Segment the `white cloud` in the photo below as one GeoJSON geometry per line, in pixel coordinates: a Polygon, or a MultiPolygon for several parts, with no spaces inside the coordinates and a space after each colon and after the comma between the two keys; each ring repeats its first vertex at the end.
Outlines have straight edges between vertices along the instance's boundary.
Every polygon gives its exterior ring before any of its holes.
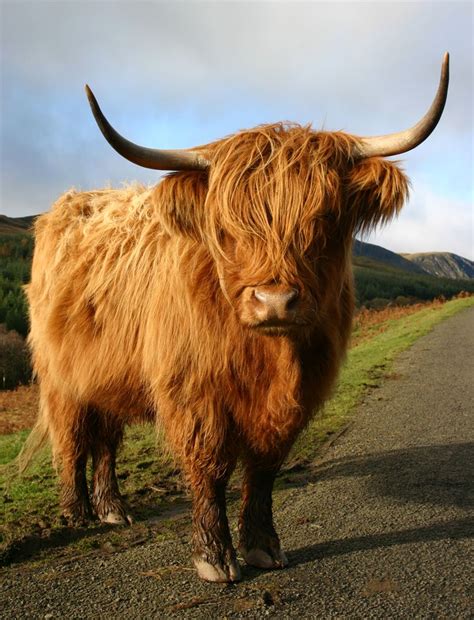
{"type": "Polygon", "coordinates": [[[402,212],[399,218],[382,229],[373,233],[364,240],[377,244],[399,253],[409,253],[439,251],[445,251],[454,252],[469,259],[474,260],[474,224],[472,203],[454,199],[434,193],[431,188],[418,185],[412,192],[412,196],[409,203],[402,212]]]}

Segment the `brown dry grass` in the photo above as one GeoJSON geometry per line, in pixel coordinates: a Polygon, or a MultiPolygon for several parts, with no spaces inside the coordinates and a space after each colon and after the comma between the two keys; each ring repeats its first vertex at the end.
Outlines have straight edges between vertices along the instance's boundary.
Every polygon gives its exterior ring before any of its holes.
{"type": "Polygon", "coordinates": [[[363,309],[357,312],[354,318],[353,325],[353,334],[351,340],[351,346],[353,347],[387,330],[390,326],[390,322],[416,313],[422,310],[430,308],[436,308],[442,305],[447,301],[442,297],[432,301],[419,303],[406,306],[391,306],[378,310],[363,309]]]}
{"type": "Polygon", "coordinates": [[[0,434],[9,434],[21,430],[31,428],[36,418],[38,406],[39,390],[36,384],[31,386],[22,386],[14,390],[0,391],[0,434]]]}

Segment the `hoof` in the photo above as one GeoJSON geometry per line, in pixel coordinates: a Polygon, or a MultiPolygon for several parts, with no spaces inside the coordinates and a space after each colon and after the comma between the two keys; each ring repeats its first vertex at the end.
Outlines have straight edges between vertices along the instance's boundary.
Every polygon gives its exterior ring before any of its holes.
{"type": "Polygon", "coordinates": [[[61,522],[68,527],[84,527],[88,525],[92,521],[93,517],[92,513],[88,505],[84,503],[84,505],[77,506],[64,508],[61,515],[61,522]]]}
{"type": "Polygon", "coordinates": [[[111,511],[106,514],[99,517],[102,523],[118,525],[133,525],[133,520],[131,516],[122,513],[117,511],[111,511]]]}
{"type": "Polygon", "coordinates": [[[261,549],[255,548],[247,550],[241,548],[240,551],[246,563],[257,568],[268,569],[280,569],[286,567],[288,564],[288,560],[284,552],[281,550],[272,555],[261,549]]]}
{"type": "Polygon", "coordinates": [[[98,498],[97,496],[93,496],[92,503],[95,513],[102,523],[114,525],[133,525],[133,518],[128,513],[129,509],[125,501],[119,496],[114,496],[105,498],[98,498]]]}
{"type": "Polygon", "coordinates": [[[206,581],[220,583],[240,581],[241,577],[240,568],[237,561],[233,560],[224,565],[214,565],[201,558],[193,558],[194,564],[200,578],[206,581]]]}

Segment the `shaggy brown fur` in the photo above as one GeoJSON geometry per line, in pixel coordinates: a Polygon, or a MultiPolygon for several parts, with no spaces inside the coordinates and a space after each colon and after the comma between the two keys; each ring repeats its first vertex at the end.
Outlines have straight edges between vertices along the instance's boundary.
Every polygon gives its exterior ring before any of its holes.
{"type": "Polygon", "coordinates": [[[239,573],[225,513],[225,487],[239,457],[245,465],[240,548],[247,562],[266,568],[287,563],[272,523],[271,496],[274,477],[299,432],[330,394],[347,347],[354,302],[350,244],[355,231],[366,230],[395,216],[407,196],[407,179],[394,163],[375,158],[355,163],[350,156],[357,138],[341,133],[314,132],[306,126],[274,124],[241,132],[206,147],[211,171],[170,173],[155,188],[134,187],[78,193],[69,191],[36,224],[36,248],[28,294],[31,311],[30,343],[41,391],[41,411],[31,446],[48,434],[61,475],[63,511],[73,520],[85,520],[91,513],[84,469],[89,453],[93,459],[92,509],[106,522],[129,519],[114,476],[115,454],[125,424],[158,417],[189,481],[194,499],[194,559],[201,577],[211,580],[237,580],[239,573]],[[260,331],[254,292],[260,287],[292,287],[299,294],[291,326],[260,331]]]}

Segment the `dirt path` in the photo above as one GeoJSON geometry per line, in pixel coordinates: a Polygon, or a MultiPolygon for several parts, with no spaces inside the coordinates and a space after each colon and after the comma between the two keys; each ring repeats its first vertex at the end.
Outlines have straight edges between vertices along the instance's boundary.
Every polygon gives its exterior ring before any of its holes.
{"type": "Polygon", "coordinates": [[[265,572],[244,568],[244,581],[232,587],[200,583],[189,567],[188,517],[183,517],[160,539],[119,552],[92,554],[65,561],[52,557],[48,562],[17,564],[3,570],[0,576],[0,618],[130,618],[287,618],[472,618],[474,588],[472,583],[473,547],[474,381],[474,309],[469,309],[442,323],[399,358],[390,379],[366,398],[352,426],[310,471],[301,472],[275,494],[276,520],[292,566],[283,571],[265,572]]]}

